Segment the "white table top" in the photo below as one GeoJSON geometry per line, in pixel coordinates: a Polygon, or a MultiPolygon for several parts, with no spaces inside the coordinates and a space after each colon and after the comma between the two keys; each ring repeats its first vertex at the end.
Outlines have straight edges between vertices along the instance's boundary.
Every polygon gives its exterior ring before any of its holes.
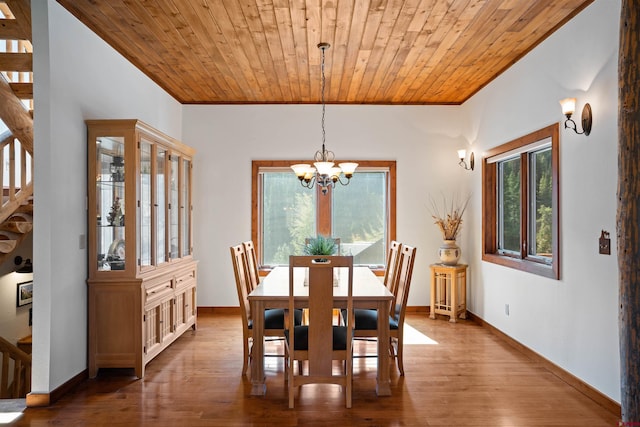
{"type": "MultiPolygon", "coordinates": [[[[384,285],[381,279],[376,276],[368,267],[354,267],[353,276],[353,300],[359,300],[384,299],[389,301],[394,297],[391,293],[384,285]]],[[[289,266],[275,267],[263,280],[259,286],[248,295],[249,300],[258,299],[270,300],[279,299],[288,299],[289,289],[289,266]]],[[[305,267],[296,267],[294,270],[294,291],[295,295],[303,298],[308,295],[308,286],[304,285],[305,267]]],[[[348,272],[346,268],[339,268],[339,278],[337,286],[334,292],[334,298],[339,299],[342,297],[346,298],[347,294],[347,288],[346,284],[348,272]]]]}

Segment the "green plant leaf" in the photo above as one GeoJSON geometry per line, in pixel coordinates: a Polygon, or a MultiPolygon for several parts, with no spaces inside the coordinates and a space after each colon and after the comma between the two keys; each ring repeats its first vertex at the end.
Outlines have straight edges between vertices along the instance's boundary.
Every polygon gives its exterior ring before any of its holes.
{"type": "Polygon", "coordinates": [[[320,235],[315,238],[309,239],[309,243],[305,245],[304,250],[305,255],[322,255],[329,256],[334,254],[337,250],[337,246],[334,239],[320,235]]]}

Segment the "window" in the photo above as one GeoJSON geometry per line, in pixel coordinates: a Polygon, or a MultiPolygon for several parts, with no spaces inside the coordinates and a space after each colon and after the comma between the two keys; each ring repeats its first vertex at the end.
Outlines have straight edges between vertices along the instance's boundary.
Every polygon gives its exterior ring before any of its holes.
{"type": "Polygon", "coordinates": [[[395,239],[395,161],[358,161],[359,166],[349,185],[345,186],[339,185],[323,196],[316,188],[308,189],[302,186],[289,166],[295,161],[253,161],[252,196],[252,238],[256,244],[259,265],[263,269],[287,264],[289,254],[302,254],[305,238],[321,234],[340,238],[340,254],[354,256],[354,263],[383,271],[389,241],[395,239]]]}
{"type": "Polygon", "coordinates": [[[559,172],[558,123],[492,149],[486,155],[483,161],[483,260],[544,276],[558,279],[559,275],[558,182],[559,172]]]}

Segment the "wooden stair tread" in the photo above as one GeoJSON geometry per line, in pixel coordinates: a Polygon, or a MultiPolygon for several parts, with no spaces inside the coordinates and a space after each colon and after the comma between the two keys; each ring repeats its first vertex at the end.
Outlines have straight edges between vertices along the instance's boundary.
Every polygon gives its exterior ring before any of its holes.
{"type": "Polygon", "coordinates": [[[16,213],[30,214],[31,216],[33,213],[33,204],[31,203],[27,203],[29,204],[23,204],[18,207],[15,212],[16,213]]]}
{"type": "Polygon", "coordinates": [[[0,224],[0,230],[9,231],[17,233],[24,234],[30,232],[33,228],[33,223],[23,220],[10,220],[0,224]]]}
{"type": "Polygon", "coordinates": [[[0,55],[0,67],[3,71],[7,71],[28,72],[32,71],[32,53],[12,52],[2,52],[0,55]]]}
{"type": "Polygon", "coordinates": [[[8,253],[12,252],[15,248],[17,244],[17,240],[0,240],[0,253],[8,253]]]}
{"type": "Polygon", "coordinates": [[[17,83],[9,83],[9,85],[16,96],[20,99],[33,99],[33,83],[15,82],[17,83]]]}

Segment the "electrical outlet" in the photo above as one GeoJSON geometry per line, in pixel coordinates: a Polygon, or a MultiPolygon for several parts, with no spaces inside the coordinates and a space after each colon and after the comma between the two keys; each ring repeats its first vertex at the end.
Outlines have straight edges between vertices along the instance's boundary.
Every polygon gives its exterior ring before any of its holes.
{"type": "Polygon", "coordinates": [[[509,308],[509,304],[505,304],[505,315],[508,316],[509,316],[510,313],[509,308]]]}

